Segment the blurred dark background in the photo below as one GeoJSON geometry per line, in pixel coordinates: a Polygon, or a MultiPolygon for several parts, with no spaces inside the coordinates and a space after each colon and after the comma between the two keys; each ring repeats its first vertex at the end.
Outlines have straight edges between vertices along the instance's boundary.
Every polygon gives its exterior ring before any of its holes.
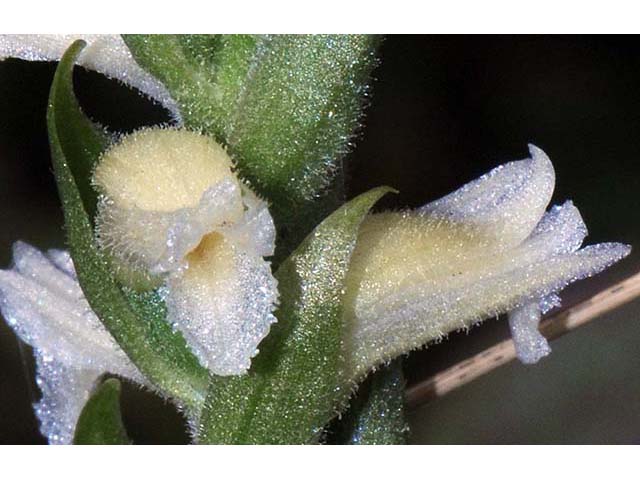
{"type": "MultiPolygon", "coordinates": [[[[545,150],[556,166],[557,181],[554,203],[571,198],[579,208],[591,232],[586,242],[617,241],[640,245],[640,42],[634,37],[512,36],[389,36],[381,48],[382,63],[376,71],[371,102],[355,151],[348,157],[350,197],[383,183],[398,188],[401,194],[384,198],[379,208],[415,207],[439,197],[499,164],[527,156],[527,143],[532,142],[545,150]]],[[[554,353],[533,367],[513,362],[442,398],[409,411],[413,443],[640,443],[640,301],[635,301],[551,343],[554,353]]],[[[55,65],[11,60],[0,63],[0,264],[9,265],[12,242],[20,238],[42,248],[63,246],[62,217],[50,167],[45,120],[48,89],[55,65]]],[[[4,324],[0,324],[0,443],[42,443],[30,404],[37,399],[30,353],[4,324]]],[[[90,115],[119,132],[169,120],[164,110],[100,75],[77,69],[76,88],[82,105],[90,115]]],[[[489,320],[468,332],[452,334],[447,341],[410,355],[404,362],[408,381],[414,383],[507,337],[505,320],[489,320]]],[[[126,388],[123,403],[125,423],[136,442],[178,443],[187,441],[178,413],[161,401],[132,387],[126,388]]],[[[603,274],[572,286],[562,294],[567,306],[640,268],[640,253],[634,252],[630,258],[603,274]]]]}

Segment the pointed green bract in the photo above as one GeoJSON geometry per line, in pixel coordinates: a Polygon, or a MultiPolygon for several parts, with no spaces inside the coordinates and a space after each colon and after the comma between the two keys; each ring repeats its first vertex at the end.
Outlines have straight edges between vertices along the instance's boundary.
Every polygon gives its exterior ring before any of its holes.
{"type": "MultiPolygon", "coordinates": [[[[73,88],[73,68],[58,68],[54,82],[55,88],[51,88],[49,103],[49,115],[54,122],[59,143],[64,146],[64,156],[74,178],[83,203],[84,208],[91,220],[96,215],[97,195],[91,184],[91,179],[95,165],[100,155],[108,145],[110,139],[100,128],[84,115],[75,96],[73,88]],[[61,122],[55,123],[56,118],[61,122]],[[55,116],[53,111],[55,107],[55,116]]],[[[69,48],[67,60],[72,56],[76,57],[85,45],[77,42],[69,48]]]]}
{"type": "Polygon", "coordinates": [[[120,383],[117,379],[111,378],[99,385],[85,405],[77,422],[74,438],[74,444],[81,445],[112,445],[131,444],[121,419],[120,402],[120,383]]]}
{"type": "Polygon", "coordinates": [[[317,441],[324,427],[346,402],[352,387],[343,381],[343,336],[345,330],[342,305],[343,285],[357,238],[360,223],[376,201],[392,189],[381,187],[361,195],[339,209],[322,222],[281,266],[276,274],[279,282],[280,306],[277,312],[278,320],[270,334],[260,346],[261,353],[255,358],[249,374],[235,377],[212,377],[200,424],[198,440],[202,443],[265,443],[288,444],[311,443],[317,441]]]}
{"type": "Polygon", "coordinates": [[[367,93],[369,76],[376,63],[375,51],[380,39],[369,35],[227,35],[209,36],[133,35],[124,38],[137,61],[165,84],[180,106],[185,125],[213,135],[227,147],[237,164],[240,175],[251,184],[252,188],[268,200],[278,229],[277,259],[283,259],[321,219],[344,202],[342,160],[349,149],[359,122],[367,93]]]}
{"type": "Polygon", "coordinates": [[[114,277],[109,262],[95,244],[91,219],[84,204],[80,186],[88,182],[87,178],[78,176],[88,174],[87,165],[93,165],[102,148],[99,138],[88,133],[82,140],[83,148],[78,148],[73,142],[78,141],[72,133],[88,129],[88,122],[79,110],[74,111],[75,102],[65,97],[73,94],[71,82],[75,60],[85,45],[84,41],[77,41],[69,47],[58,66],[51,89],[47,119],[50,145],[55,176],[63,208],[68,243],[81,287],[92,309],[128,356],[149,381],[165,394],[194,410],[199,409],[203,401],[207,383],[207,372],[199,364],[180,335],[173,332],[169,324],[164,321],[164,304],[154,292],[139,294],[123,289],[114,277]]]}
{"type": "Polygon", "coordinates": [[[335,431],[331,438],[331,443],[359,445],[383,445],[406,444],[409,429],[405,416],[405,382],[402,370],[402,359],[396,359],[386,366],[371,374],[368,379],[359,389],[356,395],[352,400],[349,409],[339,422],[335,424],[335,431]]]}

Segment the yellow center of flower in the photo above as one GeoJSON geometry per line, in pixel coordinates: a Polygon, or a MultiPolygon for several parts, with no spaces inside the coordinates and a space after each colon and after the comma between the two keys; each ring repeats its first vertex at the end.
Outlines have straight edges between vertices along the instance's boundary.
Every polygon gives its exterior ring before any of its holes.
{"type": "Polygon", "coordinates": [[[233,250],[229,243],[222,234],[214,232],[206,235],[197,247],[187,254],[186,258],[189,266],[185,276],[186,279],[198,283],[205,283],[209,284],[216,278],[225,279],[234,273],[235,266],[233,260],[233,250]]]}

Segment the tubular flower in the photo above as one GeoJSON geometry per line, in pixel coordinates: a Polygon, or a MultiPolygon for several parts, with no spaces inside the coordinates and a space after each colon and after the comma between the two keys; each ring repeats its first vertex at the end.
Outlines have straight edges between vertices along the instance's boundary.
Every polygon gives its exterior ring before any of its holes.
{"type": "Polygon", "coordinates": [[[102,156],[95,171],[94,181],[101,194],[97,219],[98,240],[120,266],[151,275],[163,282],[162,291],[168,310],[168,319],[183,335],[202,365],[219,375],[241,374],[247,370],[260,342],[266,335],[275,319],[273,312],[277,299],[277,286],[268,263],[263,257],[273,255],[275,244],[275,228],[266,204],[241,183],[232,170],[232,162],[222,147],[206,136],[183,130],[153,128],[142,130],[126,137],[102,156]]]}
{"type": "Polygon", "coordinates": [[[544,213],[554,190],[555,176],[552,163],[543,151],[530,145],[531,158],[502,165],[458,190],[415,211],[391,212],[370,215],[362,225],[347,280],[346,301],[347,320],[351,330],[348,340],[352,379],[362,377],[370,367],[439,338],[453,330],[467,327],[485,318],[508,312],[511,331],[519,358],[525,363],[534,363],[551,350],[537,329],[541,313],[560,303],[556,293],[572,282],[596,274],[628,254],[631,247],[616,243],[604,243],[579,249],[588,232],[577,208],[569,201],[544,213]]]}

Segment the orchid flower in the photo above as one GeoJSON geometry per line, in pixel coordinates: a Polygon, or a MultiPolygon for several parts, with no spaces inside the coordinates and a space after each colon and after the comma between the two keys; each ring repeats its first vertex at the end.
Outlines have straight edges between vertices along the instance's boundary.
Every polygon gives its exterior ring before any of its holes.
{"type": "Polygon", "coordinates": [[[36,381],[42,393],[41,399],[34,406],[42,434],[53,444],[64,444],[71,443],[77,419],[98,378],[107,372],[128,378],[142,385],[146,384],[145,379],[120,348],[88,305],[78,282],[70,255],[66,251],[51,250],[44,254],[35,248],[23,242],[15,242],[13,249],[14,267],[8,270],[0,270],[0,310],[9,325],[23,341],[34,348],[37,371],[36,381]]]}
{"type": "MultiPolygon", "coordinates": [[[[231,170],[232,164],[222,147],[206,137],[188,131],[157,129],[147,129],[128,136],[105,153],[96,169],[95,183],[102,192],[98,218],[98,235],[106,250],[123,264],[161,276],[169,322],[182,333],[191,349],[203,365],[218,375],[241,374],[249,368],[251,359],[275,318],[273,314],[277,298],[277,284],[264,257],[274,254],[275,230],[266,204],[241,183],[231,170]]],[[[21,339],[35,348],[39,382],[44,396],[35,408],[41,423],[41,430],[51,443],[70,443],[79,414],[98,377],[107,372],[128,378],[144,385],[148,384],[91,310],[78,283],[68,252],[52,251],[46,255],[19,241],[14,248],[14,269],[0,272],[0,309],[21,339]]]]}
{"type": "Polygon", "coordinates": [[[534,363],[550,351],[547,342],[537,329],[541,314],[559,303],[557,293],[571,282],[594,275],[629,254],[630,246],[616,243],[603,243],[579,249],[588,232],[578,210],[570,200],[544,213],[554,191],[555,175],[552,163],[542,150],[530,145],[531,158],[502,165],[450,194],[414,211],[380,213],[369,216],[362,225],[347,280],[347,309],[351,332],[349,342],[351,377],[360,378],[370,367],[437,339],[454,330],[465,328],[486,318],[510,311],[509,322],[518,356],[525,363],[534,363]]]}
{"type": "Polygon", "coordinates": [[[103,247],[129,268],[163,276],[164,284],[162,291],[168,307],[168,321],[182,333],[203,366],[218,375],[242,374],[250,367],[250,358],[257,353],[257,345],[266,335],[275,319],[273,312],[277,299],[277,287],[268,262],[262,258],[273,255],[275,246],[275,228],[266,203],[240,182],[232,171],[233,163],[222,147],[208,137],[188,131],[156,128],[143,130],[128,136],[104,153],[95,171],[94,180],[102,194],[97,219],[98,238],[103,247]]]}
{"type": "MultiPolygon", "coordinates": [[[[66,444],[72,441],[77,419],[98,378],[107,372],[125,377],[144,385],[148,384],[144,377],[127,357],[91,309],[79,285],[69,252],[52,249],[45,254],[22,242],[16,242],[13,251],[14,267],[0,272],[0,311],[21,340],[33,347],[36,360],[37,376],[36,381],[42,392],[42,398],[34,406],[42,434],[53,444],[66,444]]],[[[137,89],[169,110],[177,124],[182,123],[178,107],[163,84],[139,67],[119,35],[82,35],[90,43],[79,59],[79,64],[137,89]]],[[[34,61],[58,61],[77,35],[0,35],[0,60],[11,57],[34,61]]]]}

